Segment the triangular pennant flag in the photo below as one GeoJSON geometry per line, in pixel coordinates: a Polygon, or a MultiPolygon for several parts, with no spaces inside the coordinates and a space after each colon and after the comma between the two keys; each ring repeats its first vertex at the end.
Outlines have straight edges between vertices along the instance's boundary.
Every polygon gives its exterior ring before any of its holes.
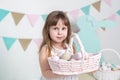
{"type": "Polygon", "coordinates": [[[1,9],[0,10],[0,21],[2,21],[5,16],[9,13],[9,11],[1,9]]]}
{"type": "Polygon", "coordinates": [[[98,11],[100,11],[101,1],[100,1],[93,3],[92,6],[98,11]]]}
{"type": "Polygon", "coordinates": [[[25,50],[26,50],[28,46],[31,41],[31,39],[19,39],[19,41],[21,45],[25,52],[25,50]]]}
{"type": "Polygon", "coordinates": [[[71,14],[75,21],[76,20],[77,20],[79,13],[79,9],[71,11],[68,13],[71,14]]]}
{"type": "Polygon", "coordinates": [[[107,28],[101,27],[101,28],[104,32],[106,29],[107,28]]]}
{"type": "Polygon", "coordinates": [[[116,19],[116,14],[111,14],[113,15],[110,15],[107,19],[115,21],[116,19]]]}
{"type": "Polygon", "coordinates": [[[111,6],[111,0],[104,0],[104,2],[110,6],[111,6]]]}
{"type": "Polygon", "coordinates": [[[12,15],[16,25],[20,22],[24,15],[24,14],[21,13],[11,12],[12,15]]]}
{"type": "Polygon", "coordinates": [[[6,47],[8,51],[16,40],[16,38],[13,38],[3,37],[3,40],[6,46],[6,47]]]}
{"type": "Polygon", "coordinates": [[[41,15],[44,21],[46,20],[47,16],[46,14],[42,15],[41,15]]]}
{"type": "Polygon", "coordinates": [[[87,15],[89,15],[90,5],[89,5],[87,6],[86,6],[80,9],[87,15]]]}
{"type": "Polygon", "coordinates": [[[118,9],[117,14],[120,15],[120,10],[119,11],[118,9]]]}
{"type": "Polygon", "coordinates": [[[42,42],[42,39],[34,39],[34,41],[39,48],[42,42]]]}
{"type": "Polygon", "coordinates": [[[35,24],[39,18],[40,15],[28,14],[27,16],[32,26],[34,27],[35,24]]]}

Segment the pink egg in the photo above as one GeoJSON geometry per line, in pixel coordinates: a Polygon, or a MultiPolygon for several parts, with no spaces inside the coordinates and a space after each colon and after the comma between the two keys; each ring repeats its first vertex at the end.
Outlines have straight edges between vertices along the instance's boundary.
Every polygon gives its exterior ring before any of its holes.
{"type": "Polygon", "coordinates": [[[73,55],[72,58],[76,60],[80,60],[82,57],[80,53],[77,53],[73,55]]]}

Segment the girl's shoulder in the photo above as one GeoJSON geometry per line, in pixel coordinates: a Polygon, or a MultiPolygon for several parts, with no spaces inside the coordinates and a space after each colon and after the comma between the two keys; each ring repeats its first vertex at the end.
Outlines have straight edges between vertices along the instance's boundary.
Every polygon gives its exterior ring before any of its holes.
{"type": "Polygon", "coordinates": [[[45,45],[43,45],[41,49],[46,49],[48,47],[46,43],[45,45]]]}
{"type": "Polygon", "coordinates": [[[45,44],[46,45],[42,45],[44,46],[42,47],[40,52],[42,52],[48,50],[48,46],[45,44]]]}
{"type": "Polygon", "coordinates": [[[43,55],[48,56],[49,54],[48,44],[47,46],[46,44],[41,48],[40,55],[43,55]]]}

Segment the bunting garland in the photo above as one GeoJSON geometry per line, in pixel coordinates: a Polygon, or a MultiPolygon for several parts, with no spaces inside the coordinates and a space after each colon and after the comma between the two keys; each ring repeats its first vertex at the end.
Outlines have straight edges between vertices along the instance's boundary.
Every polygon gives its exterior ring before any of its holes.
{"type": "Polygon", "coordinates": [[[26,50],[30,44],[32,40],[33,42],[34,40],[34,42],[38,48],[39,48],[42,41],[43,40],[39,38],[35,39],[24,39],[18,38],[6,37],[2,36],[4,37],[1,37],[0,38],[2,38],[3,41],[5,45],[7,50],[9,51],[10,49],[14,44],[17,40],[18,40],[20,44],[24,51],[26,51],[26,50]]]}
{"type": "MultiPolygon", "coordinates": [[[[12,13],[11,14],[16,25],[20,24],[19,23],[25,15],[27,16],[29,21],[32,27],[33,25],[33,28],[35,24],[39,18],[39,17],[43,17],[41,18],[45,21],[48,14],[44,14],[40,15],[36,14],[27,14],[15,12],[2,9],[0,9],[0,21],[1,21],[6,17],[8,13],[12,13]]],[[[80,10],[84,12],[85,15],[89,15],[90,13],[90,7],[93,6],[96,10],[100,12],[101,5],[101,1],[102,0],[98,1],[94,3],[93,3],[90,5],[85,6],[79,9],[73,10],[69,12],[73,17],[75,20],[76,20],[80,11],[80,10]]],[[[104,0],[105,3],[111,6],[111,0],[104,0]]],[[[120,11],[116,12],[120,15],[120,11]]]]}

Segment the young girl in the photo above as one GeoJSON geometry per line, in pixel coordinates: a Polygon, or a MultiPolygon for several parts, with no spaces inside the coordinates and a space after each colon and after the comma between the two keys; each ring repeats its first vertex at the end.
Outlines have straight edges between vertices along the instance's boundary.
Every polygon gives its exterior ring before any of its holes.
{"type": "Polygon", "coordinates": [[[78,76],[76,75],[60,75],[53,73],[49,65],[48,61],[48,57],[52,56],[51,55],[51,52],[53,52],[58,56],[60,57],[62,53],[63,54],[64,54],[66,49],[66,44],[68,44],[70,39],[71,33],[71,28],[69,20],[65,13],[66,12],[60,11],[54,11],[50,13],[47,17],[43,30],[43,41],[40,48],[39,60],[42,73],[43,77],[42,79],[45,80],[78,80],[78,76]]]}

